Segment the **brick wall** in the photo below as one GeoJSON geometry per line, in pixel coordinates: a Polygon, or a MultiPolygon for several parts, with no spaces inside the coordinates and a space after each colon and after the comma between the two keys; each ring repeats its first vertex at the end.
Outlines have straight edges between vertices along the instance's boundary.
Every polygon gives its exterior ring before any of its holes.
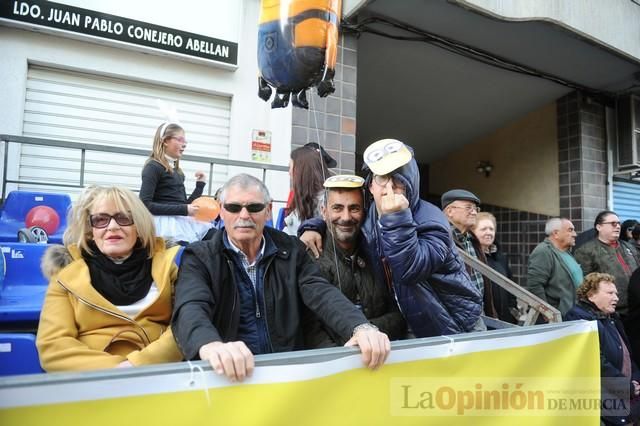
{"type": "Polygon", "coordinates": [[[560,215],[571,219],[578,232],[591,228],[598,212],[607,208],[607,165],[605,119],[605,107],[593,101],[578,92],[574,92],[561,98],[557,102],[557,118],[559,157],[560,199],[560,215]]]}
{"type": "Polygon", "coordinates": [[[499,243],[501,251],[507,255],[512,272],[514,276],[514,281],[520,285],[524,285],[526,281],[527,265],[529,255],[537,245],[545,238],[544,229],[545,224],[549,216],[535,213],[520,211],[503,207],[483,204],[482,209],[493,214],[496,218],[497,223],[496,240],[499,243]]]}
{"type": "Polygon", "coordinates": [[[318,142],[337,160],[338,164],[334,170],[338,173],[354,173],[355,167],[356,98],[357,39],[350,35],[340,35],[335,78],[336,91],[331,95],[325,98],[320,98],[314,89],[308,91],[309,110],[302,109],[293,107],[292,128],[292,150],[309,142],[318,142]]]}
{"type": "MultiPolygon", "coordinates": [[[[578,92],[574,92],[557,100],[557,118],[559,161],[560,215],[571,219],[578,232],[591,228],[598,212],[607,208],[607,151],[605,124],[605,107],[578,92]]],[[[498,206],[483,205],[483,209],[494,214],[497,220],[496,240],[501,244],[501,250],[507,254],[515,280],[522,285],[526,282],[526,269],[529,253],[545,238],[544,225],[549,216],[515,210],[498,206]]]]}

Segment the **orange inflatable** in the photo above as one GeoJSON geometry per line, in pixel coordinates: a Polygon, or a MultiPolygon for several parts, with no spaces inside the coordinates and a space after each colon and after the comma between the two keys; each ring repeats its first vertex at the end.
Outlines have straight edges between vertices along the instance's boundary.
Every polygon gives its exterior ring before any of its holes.
{"type": "Polygon", "coordinates": [[[200,197],[192,202],[192,205],[199,207],[199,211],[195,214],[194,218],[199,221],[206,222],[211,222],[217,218],[219,214],[220,210],[220,206],[218,201],[211,197],[200,197]]]}

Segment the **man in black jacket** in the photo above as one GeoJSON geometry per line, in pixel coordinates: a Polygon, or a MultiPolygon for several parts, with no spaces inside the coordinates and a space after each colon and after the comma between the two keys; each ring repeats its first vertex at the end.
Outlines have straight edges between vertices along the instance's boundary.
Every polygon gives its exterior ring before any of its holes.
{"type": "Polygon", "coordinates": [[[254,366],[253,355],[304,349],[304,335],[302,320],[310,310],[327,326],[347,341],[346,346],[360,346],[364,363],[371,368],[377,368],[384,362],[390,350],[389,340],[335,287],[326,281],[299,241],[279,231],[264,226],[271,213],[270,196],[262,181],[242,173],[232,178],[223,186],[220,197],[222,206],[221,213],[226,228],[212,234],[210,240],[189,245],[183,255],[177,284],[172,327],[175,338],[186,359],[207,359],[218,374],[224,374],[232,380],[241,380],[252,373],[254,366]]]}
{"type": "MultiPolygon", "coordinates": [[[[381,277],[376,277],[360,231],[366,212],[364,208],[363,191],[364,179],[355,175],[337,175],[328,178],[324,183],[325,191],[320,208],[328,229],[323,238],[324,249],[316,261],[323,276],[330,282],[339,288],[346,297],[360,309],[371,323],[375,325],[392,340],[406,339],[407,326],[390,290],[381,277]]],[[[308,343],[313,347],[333,346],[346,342],[330,330],[322,330],[312,334],[308,343]]]]}

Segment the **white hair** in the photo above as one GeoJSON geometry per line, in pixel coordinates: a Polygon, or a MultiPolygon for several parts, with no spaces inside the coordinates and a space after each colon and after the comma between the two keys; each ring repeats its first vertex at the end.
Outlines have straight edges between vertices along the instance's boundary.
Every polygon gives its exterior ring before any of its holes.
{"type": "Polygon", "coordinates": [[[544,231],[546,236],[550,236],[553,232],[561,229],[562,225],[562,221],[567,219],[558,217],[554,217],[547,220],[544,231]]]}

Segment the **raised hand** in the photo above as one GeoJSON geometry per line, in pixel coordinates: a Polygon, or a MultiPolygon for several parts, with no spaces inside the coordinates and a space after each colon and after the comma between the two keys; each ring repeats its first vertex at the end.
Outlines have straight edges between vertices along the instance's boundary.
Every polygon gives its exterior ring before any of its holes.
{"type": "Polygon", "coordinates": [[[389,179],[385,186],[385,193],[381,196],[380,214],[383,215],[392,213],[400,211],[409,207],[409,202],[404,194],[394,192],[392,179],[389,179]]]}

